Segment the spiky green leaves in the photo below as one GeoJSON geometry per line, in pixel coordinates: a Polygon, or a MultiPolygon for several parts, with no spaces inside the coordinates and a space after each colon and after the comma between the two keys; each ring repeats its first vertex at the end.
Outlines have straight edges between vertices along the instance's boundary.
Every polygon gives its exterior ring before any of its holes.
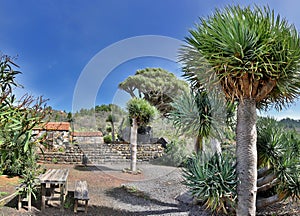
{"type": "Polygon", "coordinates": [[[152,106],[146,100],[138,98],[133,98],[129,100],[127,104],[127,109],[129,114],[129,118],[132,119],[136,119],[138,127],[139,126],[143,126],[148,124],[155,115],[156,113],[156,109],[152,106]]]}
{"type": "Polygon", "coordinates": [[[247,7],[243,8],[239,6],[229,6],[221,10],[217,9],[214,14],[206,18],[201,18],[199,23],[194,29],[190,30],[190,36],[186,38],[187,46],[184,47],[181,54],[181,61],[185,64],[186,72],[186,76],[196,79],[203,85],[220,83],[227,98],[233,100],[247,98],[254,98],[257,102],[259,106],[266,107],[273,103],[279,108],[294,100],[300,94],[300,74],[299,70],[300,48],[300,41],[298,33],[294,26],[289,24],[286,20],[275,14],[274,11],[267,7],[247,7]]]}
{"type": "Polygon", "coordinates": [[[258,139],[257,141],[259,164],[260,167],[269,167],[270,171],[274,173],[277,179],[277,183],[273,185],[273,193],[278,193],[282,198],[286,198],[290,196],[300,198],[300,138],[298,133],[292,130],[288,130],[281,125],[275,120],[271,118],[260,118],[258,122],[258,139]]]}
{"type": "Polygon", "coordinates": [[[236,195],[237,178],[236,174],[235,165],[235,161],[232,156],[233,155],[225,154],[221,155],[216,153],[210,159],[208,155],[203,154],[201,155],[195,155],[189,159],[185,168],[183,169],[185,181],[183,183],[188,186],[195,198],[204,203],[211,210],[216,212],[220,211],[227,212],[228,207],[232,207],[235,205],[236,195]]]}

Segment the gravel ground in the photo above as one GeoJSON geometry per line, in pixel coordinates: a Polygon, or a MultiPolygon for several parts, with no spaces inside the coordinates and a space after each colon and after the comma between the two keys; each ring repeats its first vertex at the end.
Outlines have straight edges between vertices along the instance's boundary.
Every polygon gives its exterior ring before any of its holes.
{"type": "MultiPolygon", "coordinates": [[[[202,207],[192,204],[192,200],[187,194],[187,189],[181,184],[182,178],[180,169],[176,168],[146,164],[139,164],[138,167],[142,170],[141,174],[135,175],[122,172],[123,168],[128,168],[130,164],[118,164],[114,165],[108,164],[97,166],[91,165],[86,167],[78,165],[46,165],[46,168],[69,168],[70,172],[68,179],[68,195],[66,201],[64,212],[60,212],[59,203],[55,201],[51,201],[49,206],[46,206],[45,212],[40,212],[40,199],[36,200],[33,204],[33,208],[31,212],[26,211],[26,206],[20,211],[16,209],[17,203],[16,198],[12,199],[4,206],[0,208],[0,216],[17,216],[22,215],[27,216],[32,215],[43,216],[47,216],[75,215],[73,212],[73,202],[75,180],[86,180],[88,183],[90,200],[87,214],[80,210],[76,215],[127,216],[155,216],[159,215],[166,216],[206,216],[213,215],[202,207]]],[[[300,203],[291,203],[287,202],[269,207],[258,213],[257,215],[300,215],[300,203]]],[[[38,193],[37,198],[41,197],[38,193]]]]}
{"type": "MultiPolygon", "coordinates": [[[[116,164],[118,165],[104,164],[106,165],[94,166],[54,165],[47,165],[46,168],[70,168],[70,173],[68,179],[68,195],[64,212],[59,212],[59,203],[55,201],[51,201],[49,206],[46,206],[45,212],[40,212],[40,199],[33,203],[33,207],[31,212],[26,211],[26,205],[20,212],[16,208],[16,198],[12,200],[0,209],[0,215],[26,215],[47,215],[52,216],[57,215],[74,215],[73,210],[73,206],[74,184],[75,180],[86,180],[88,183],[90,200],[87,215],[101,215],[114,216],[123,215],[127,216],[141,215],[145,215],[149,216],[154,215],[181,215],[179,216],[188,215],[210,215],[198,206],[189,205],[179,201],[176,198],[184,193],[186,189],[181,183],[180,169],[176,168],[146,164],[139,164],[138,168],[142,170],[141,174],[134,175],[127,173],[123,173],[122,170],[129,167],[129,164],[116,164]]],[[[83,211],[79,211],[76,215],[86,215],[83,211]]]]}

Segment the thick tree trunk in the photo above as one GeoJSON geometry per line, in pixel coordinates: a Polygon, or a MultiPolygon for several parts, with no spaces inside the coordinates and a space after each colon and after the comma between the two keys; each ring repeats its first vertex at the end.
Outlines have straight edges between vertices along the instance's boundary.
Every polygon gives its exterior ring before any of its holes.
{"type": "Polygon", "coordinates": [[[137,158],[137,130],[138,128],[137,123],[135,118],[133,118],[132,121],[131,133],[130,138],[131,154],[131,166],[130,168],[132,172],[136,172],[137,170],[136,166],[137,158]]]}
{"type": "Polygon", "coordinates": [[[256,214],[256,199],[257,189],[256,185],[257,181],[257,153],[256,142],[257,138],[256,125],[256,104],[255,100],[251,99],[244,99],[242,102],[241,100],[238,107],[237,126],[236,136],[237,138],[237,146],[236,150],[237,162],[237,174],[239,182],[237,190],[238,194],[238,199],[237,216],[247,216],[256,214]]]}

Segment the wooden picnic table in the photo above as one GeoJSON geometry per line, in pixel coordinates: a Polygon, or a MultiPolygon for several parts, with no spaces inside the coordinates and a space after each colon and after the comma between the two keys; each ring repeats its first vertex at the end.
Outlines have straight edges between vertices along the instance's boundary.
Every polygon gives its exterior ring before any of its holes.
{"type": "Polygon", "coordinates": [[[53,198],[54,192],[54,187],[58,185],[60,189],[60,208],[62,212],[64,209],[64,205],[65,197],[67,193],[67,180],[69,172],[69,170],[67,169],[50,169],[45,172],[47,173],[42,174],[39,176],[39,180],[41,184],[41,192],[42,196],[41,203],[41,210],[44,211],[45,209],[45,205],[46,201],[50,200],[53,198]],[[46,196],[46,192],[47,186],[50,186],[50,190],[51,194],[50,196],[46,196]]]}

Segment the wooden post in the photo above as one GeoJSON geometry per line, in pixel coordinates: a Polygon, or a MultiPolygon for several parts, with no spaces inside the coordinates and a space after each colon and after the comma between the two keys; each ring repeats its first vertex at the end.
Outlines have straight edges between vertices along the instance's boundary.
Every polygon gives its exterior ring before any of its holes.
{"type": "Polygon", "coordinates": [[[88,207],[88,200],[85,200],[85,213],[87,213],[88,207]]]}
{"type": "Polygon", "coordinates": [[[18,210],[21,210],[22,206],[22,197],[20,193],[18,196],[18,210]]]}
{"type": "Polygon", "coordinates": [[[41,200],[41,211],[43,212],[45,209],[45,203],[46,189],[46,183],[42,183],[41,186],[42,199],[41,200]]]}

